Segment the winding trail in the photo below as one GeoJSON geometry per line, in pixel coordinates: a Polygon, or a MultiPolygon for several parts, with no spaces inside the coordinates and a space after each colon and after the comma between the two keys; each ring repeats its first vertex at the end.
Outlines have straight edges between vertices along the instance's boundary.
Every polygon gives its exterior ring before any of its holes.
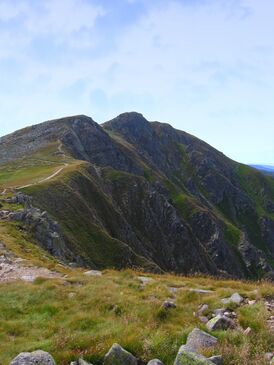
{"type": "MultiPolygon", "coordinates": [[[[40,180],[36,182],[32,183],[17,187],[10,187],[6,188],[2,191],[1,195],[5,195],[5,194],[9,189],[18,190],[36,185],[50,180],[55,177],[59,174],[64,170],[64,168],[68,166],[68,163],[64,163],[62,167],[60,168],[55,172],[49,176],[40,180]]],[[[66,157],[66,155],[64,151],[62,149],[62,143],[60,142],[58,146],[58,152],[64,156],[62,157],[66,157]]]]}
{"type": "Polygon", "coordinates": [[[59,168],[56,172],[49,176],[41,180],[40,180],[37,182],[25,185],[19,187],[15,187],[16,190],[18,190],[32,186],[43,183],[44,182],[51,180],[53,178],[63,171],[63,169],[67,166],[69,165],[66,162],[63,167],[59,168]]]}

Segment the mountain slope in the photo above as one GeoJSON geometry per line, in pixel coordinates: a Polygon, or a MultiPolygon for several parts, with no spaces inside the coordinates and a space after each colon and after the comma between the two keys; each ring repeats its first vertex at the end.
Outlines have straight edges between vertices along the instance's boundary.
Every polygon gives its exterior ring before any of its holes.
{"type": "MultiPolygon", "coordinates": [[[[60,231],[59,238],[50,245],[66,247],[67,255],[62,251],[59,258],[96,268],[105,267],[142,267],[147,270],[186,273],[201,272],[216,275],[229,275],[237,277],[258,277],[273,272],[274,252],[274,180],[246,166],[234,162],[204,142],[184,132],[176,130],[166,123],[148,122],[140,113],[125,113],[101,126],[86,116],[70,117],[43,123],[14,133],[0,139],[0,183],[7,194],[17,186],[27,195],[32,197],[31,205],[47,212],[50,218],[57,222],[60,231]],[[41,172],[45,179],[31,179],[34,170],[37,177],[41,172]],[[25,183],[20,184],[23,175],[25,183]]],[[[49,250],[49,240],[36,234],[42,223],[29,225],[29,219],[21,218],[25,230],[30,230],[37,243],[49,250]]]]}

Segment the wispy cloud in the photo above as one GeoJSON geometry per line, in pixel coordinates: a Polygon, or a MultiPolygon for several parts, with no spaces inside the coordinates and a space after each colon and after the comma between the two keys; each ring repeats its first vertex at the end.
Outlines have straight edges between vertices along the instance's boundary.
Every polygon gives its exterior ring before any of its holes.
{"type": "Polygon", "coordinates": [[[164,119],[207,140],[233,157],[245,161],[256,161],[257,156],[253,149],[255,133],[261,160],[266,159],[265,145],[270,142],[269,126],[274,114],[273,97],[274,77],[273,73],[274,59],[273,23],[274,7],[272,0],[170,0],[166,1],[122,0],[111,1],[105,0],[0,0],[0,107],[2,112],[0,118],[0,135],[24,125],[62,115],[77,113],[88,113],[101,122],[120,112],[132,109],[139,110],[152,119],[164,119]],[[235,147],[229,140],[227,132],[236,130],[238,134],[232,138],[235,143],[244,143],[243,148],[235,153],[235,147]],[[260,119],[260,134],[247,126],[253,125],[260,119]]]}

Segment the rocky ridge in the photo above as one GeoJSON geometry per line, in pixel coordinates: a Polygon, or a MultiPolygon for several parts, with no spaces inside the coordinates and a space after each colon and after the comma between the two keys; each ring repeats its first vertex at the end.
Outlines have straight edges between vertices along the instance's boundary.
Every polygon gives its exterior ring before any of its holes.
{"type": "Polygon", "coordinates": [[[274,205],[272,179],[232,161],[204,142],[184,132],[176,130],[166,123],[148,122],[140,113],[125,113],[101,126],[86,116],[77,116],[46,122],[20,131],[0,139],[0,166],[15,161],[24,155],[29,156],[54,142],[61,143],[63,151],[74,159],[85,161],[81,169],[68,173],[65,180],[57,179],[23,189],[27,195],[32,197],[32,208],[22,213],[2,212],[2,219],[13,219],[24,222],[25,226],[32,227],[34,239],[42,246],[57,257],[96,269],[111,266],[119,268],[127,266],[140,267],[154,271],[172,271],[180,273],[203,273],[231,277],[250,277],[273,276],[272,260],[274,256],[274,225],[271,210],[274,205]]]}

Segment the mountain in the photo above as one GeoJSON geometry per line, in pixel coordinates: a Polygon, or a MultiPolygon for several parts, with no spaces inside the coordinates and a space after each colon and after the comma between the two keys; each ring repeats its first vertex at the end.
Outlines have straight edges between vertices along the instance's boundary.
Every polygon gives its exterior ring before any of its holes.
{"type": "Polygon", "coordinates": [[[274,176],[274,166],[272,165],[260,165],[256,164],[258,165],[249,165],[251,166],[267,175],[274,176]]]}
{"type": "Polygon", "coordinates": [[[245,278],[254,278],[273,275],[274,259],[274,180],[251,167],[234,162],[206,143],[185,132],[177,130],[165,123],[149,122],[139,113],[133,112],[123,114],[101,125],[86,116],[74,116],[46,122],[23,129],[0,139],[0,185],[2,189],[2,204],[9,212],[8,218],[3,212],[2,225],[12,225],[8,231],[15,235],[25,231],[39,245],[62,261],[93,268],[113,268],[136,267],[155,272],[200,273],[245,278]],[[13,213],[14,205],[10,202],[20,204],[13,213]]]}

